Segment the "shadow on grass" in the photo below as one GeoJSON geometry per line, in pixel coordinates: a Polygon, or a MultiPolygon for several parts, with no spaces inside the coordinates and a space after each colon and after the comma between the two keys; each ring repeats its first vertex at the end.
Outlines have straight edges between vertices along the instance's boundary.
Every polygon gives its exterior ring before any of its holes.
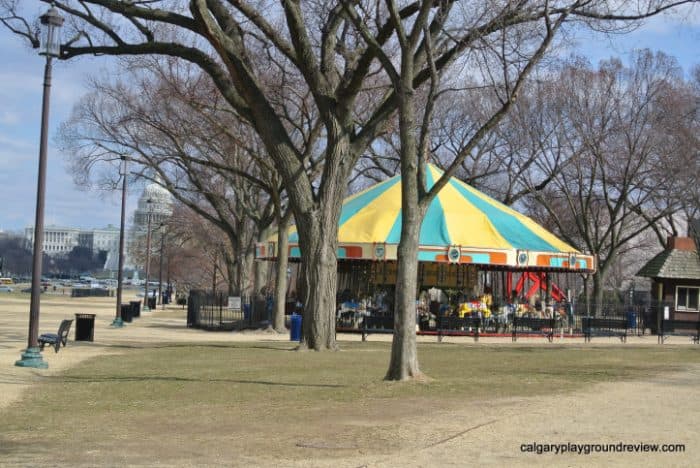
{"type": "Polygon", "coordinates": [[[9,439],[5,437],[0,437],[0,457],[13,455],[18,458],[14,460],[10,459],[0,460],[0,466],[32,466],[31,460],[37,455],[46,456],[50,454],[50,451],[44,448],[42,444],[35,441],[18,441],[9,439]]]}
{"type": "Polygon", "coordinates": [[[346,385],[336,384],[320,384],[298,383],[257,380],[228,379],[206,378],[195,378],[171,376],[108,376],[102,377],[73,375],[71,376],[52,376],[45,380],[57,380],[69,383],[89,383],[112,382],[138,382],[151,381],[174,382],[221,383],[232,383],[271,386],[313,388],[346,388],[346,385]]]}
{"type": "Polygon", "coordinates": [[[179,330],[187,330],[188,328],[187,326],[180,324],[161,324],[151,323],[145,325],[144,328],[164,329],[179,330]]]}
{"type": "Polygon", "coordinates": [[[80,342],[79,343],[68,342],[74,346],[81,346],[111,349],[137,350],[156,349],[173,349],[196,348],[227,349],[234,350],[257,349],[288,352],[296,350],[297,343],[292,344],[293,347],[284,347],[291,345],[285,342],[269,340],[270,343],[279,343],[279,346],[272,345],[268,346],[260,344],[246,343],[208,343],[204,342],[170,343],[160,343],[136,342],[129,344],[124,343],[118,344],[106,344],[95,342],[80,342]]]}

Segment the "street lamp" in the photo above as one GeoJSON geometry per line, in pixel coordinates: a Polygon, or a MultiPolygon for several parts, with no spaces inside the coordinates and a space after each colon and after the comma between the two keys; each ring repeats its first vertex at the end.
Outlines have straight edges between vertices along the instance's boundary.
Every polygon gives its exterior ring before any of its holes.
{"type": "Polygon", "coordinates": [[[149,311],[150,309],[148,304],[149,300],[148,288],[150,269],[151,238],[151,221],[153,210],[153,201],[150,197],[147,201],[147,236],[146,255],[145,294],[144,299],[145,297],[144,311],[149,311]]]}
{"type": "Polygon", "coordinates": [[[165,229],[166,224],[162,221],[159,226],[160,236],[160,251],[159,274],[158,299],[156,300],[162,305],[162,309],[164,309],[163,297],[162,292],[162,279],[163,261],[164,239],[166,234],[165,229]]]}
{"type": "Polygon", "coordinates": [[[40,54],[46,57],[44,76],[38,176],[36,209],[34,231],[32,280],[31,293],[28,345],[20,360],[16,361],[14,365],[22,367],[47,368],[48,364],[42,358],[38,343],[42,263],[43,253],[45,193],[46,173],[47,145],[49,110],[49,102],[51,81],[52,59],[60,55],[60,29],[64,21],[55,7],[51,6],[47,12],[39,18],[43,28],[40,54]]]}
{"type": "Polygon", "coordinates": [[[118,268],[118,277],[116,305],[116,313],[115,318],[111,325],[112,327],[119,328],[123,327],[124,325],[121,315],[122,296],[123,286],[124,247],[125,227],[125,207],[126,203],[127,171],[127,159],[125,156],[121,156],[120,174],[122,178],[121,220],[120,225],[119,253],[118,268]]]}

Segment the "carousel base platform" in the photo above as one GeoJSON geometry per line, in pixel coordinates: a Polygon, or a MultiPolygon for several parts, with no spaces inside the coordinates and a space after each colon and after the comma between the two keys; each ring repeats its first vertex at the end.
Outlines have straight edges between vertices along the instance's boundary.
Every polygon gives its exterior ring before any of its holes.
{"type": "MultiPolygon", "coordinates": [[[[449,336],[474,337],[475,333],[455,330],[446,330],[439,332],[435,330],[424,330],[415,332],[419,336],[436,336],[441,335],[444,337],[449,336]]],[[[360,334],[368,332],[372,334],[390,334],[394,331],[388,330],[363,329],[344,327],[336,327],[336,333],[345,333],[360,334]]],[[[512,338],[512,332],[503,333],[487,332],[481,332],[477,335],[481,338],[512,338]]],[[[518,334],[518,338],[542,338],[541,334],[518,334]]],[[[562,338],[584,338],[583,333],[575,333],[573,334],[564,334],[562,338]]],[[[553,336],[557,338],[561,337],[558,333],[553,336]]]]}

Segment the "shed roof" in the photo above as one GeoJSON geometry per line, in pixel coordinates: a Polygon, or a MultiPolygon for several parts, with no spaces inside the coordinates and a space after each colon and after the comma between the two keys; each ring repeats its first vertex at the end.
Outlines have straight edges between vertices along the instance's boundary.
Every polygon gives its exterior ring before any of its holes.
{"type": "Polygon", "coordinates": [[[681,279],[700,279],[700,257],[697,251],[672,249],[667,249],[657,255],[648,262],[637,272],[637,276],[656,278],[681,279]]]}

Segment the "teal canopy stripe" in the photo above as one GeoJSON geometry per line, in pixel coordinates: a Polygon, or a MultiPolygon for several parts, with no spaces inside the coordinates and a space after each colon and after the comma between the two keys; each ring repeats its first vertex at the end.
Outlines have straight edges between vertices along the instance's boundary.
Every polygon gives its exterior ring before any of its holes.
{"type": "Polygon", "coordinates": [[[528,228],[514,216],[488,203],[472,193],[453,179],[449,182],[464,198],[487,216],[490,222],[503,238],[510,243],[513,248],[540,251],[556,251],[558,250],[528,228]]]}
{"type": "Polygon", "coordinates": [[[402,214],[400,209],[395,221],[385,242],[391,244],[397,244],[400,242],[400,238],[402,227],[402,214]]]}
{"type": "MultiPolygon", "coordinates": [[[[421,226],[419,241],[421,245],[428,245],[441,246],[452,244],[450,237],[443,208],[438,196],[434,197],[427,211],[421,226]]],[[[429,169],[426,173],[426,190],[430,190],[433,186],[435,182],[429,169]]]]}

